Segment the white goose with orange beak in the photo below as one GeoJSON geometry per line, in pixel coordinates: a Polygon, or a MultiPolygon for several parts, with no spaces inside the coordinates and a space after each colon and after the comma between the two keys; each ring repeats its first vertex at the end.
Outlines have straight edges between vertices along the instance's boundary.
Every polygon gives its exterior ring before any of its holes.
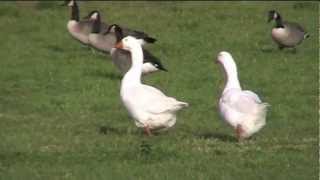
{"type": "Polygon", "coordinates": [[[140,42],[135,38],[131,36],[126,36],[128,37],[123,38],[120,42],[116,44],[116,48],[124,49],[130,51],[132,60],[132,64],[130,68],[123,78],[121,82],[121,91],[120,93],[122,102],[128,111],[135,121],[136,126],[144,129],[144,130],[147,135],[151,135],[153,130],[154,131],[166,130],[173,126],[176,122],[176,113],[183,108],[188,106],[188,103],[184,102],[178,101],[174,98],[167,96],[159,90],[151,86],[146,85],[141,83],[141,79],[143,62],[143,51],[140,42]]]}
{"type": "Polygon", "coordinates": [[[259,131],[266,123],[266,117],[267,107],[270,105],[267,103],[262,103],[258,95],[251,91],[247,90],[242,90],[238,77],[237,68],[235,63],[230,53],[224,51],[219,53],[217,58],[217,62],[222,65],[225,71],[227,77],[227,81],[221,97],[219,101],[219,107],[220,113],[223,119],[230,125],[235,129],[237,138],[240,141],[251,136],[255,133],[259,131]]]}

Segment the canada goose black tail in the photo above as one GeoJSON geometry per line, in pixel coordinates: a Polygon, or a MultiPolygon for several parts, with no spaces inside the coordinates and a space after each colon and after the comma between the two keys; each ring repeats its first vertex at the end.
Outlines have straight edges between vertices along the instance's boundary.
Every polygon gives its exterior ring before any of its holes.
{"type": "Polygon", "coordinates": [[[163,71],[168,72],[168,70],[160,63],[158,63],[157,66],[158,69],[163,71]]]}
{"type": "Polygon", "coordinates": [[[158,58],[153,55],[148,51],[144,49],[143,48],[144,59],[144,63],[147,62],[149,62],[154,65],[157,69],[168,72],[168,71],[162,64],[158,58]]]}
{"type": "Polygon", "coordinates": [[[151,37],[147,37],[143,38],[145,42],[149,43],[153,43],[156,42],[156,39],[151,37]]]}
{"type": "Polygon", "coordinates": [[[123,30],[126,31],[127,34],[133,36],[138,39],[144,39],[142,40],[146,43],[152,43],[156,42],[156,39],[152,37],[151,37],[147,34],[141,31],[133,30],[134,31],[127,29],[123,30]]]}
{"type": "Polygon", "coordinates": [[[306,39],[310,37],[309,33],[305,33],[304,35],[304,39],[306,39]]]}

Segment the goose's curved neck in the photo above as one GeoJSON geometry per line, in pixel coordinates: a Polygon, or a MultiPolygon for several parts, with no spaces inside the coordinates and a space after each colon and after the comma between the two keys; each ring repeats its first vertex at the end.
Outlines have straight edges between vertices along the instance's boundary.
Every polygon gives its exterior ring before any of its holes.
{"type": "Polygon", "coordinates": [[[79,20],[79,9],[77,4],[76,1],[73,1],[73,5],[69,8],[71,8],[71,15],[70,20],[74,20],[78,22],[79,20]]]}
{"type": "Polygon", "coordinates": [[[99,16],[98,15],[97,19],[94,20],[92,29],[92,33],[100,33],[101,25],[101,21],[99,16]]]}
{"type": "Polygon", "coordinates": [[[283,26],[284,28],[282,19],[280,15],[280,14],[277,13],[277,16],[275,20],[276,24],[276,27],[279,28],[283,28],[283,26]]]}
{"type": "Polygon", "coordinates": [[[134,85],[141,84],[141,78],[143,62],[143,51],[141,46],[140,45],[136,45],[136,46],[132,48],[130,52],[131,54],[131,59],[132,63],[131,67],[127,73],[125,75],[122,81],[122,86],[125,87],[131,86],[134,85]]]}
{"type": "Polygon", "coordinates": [[[236,65],[234,61],[229,61],[223,64],[227,81],[226,82],[225,89],[224,87],[223,93],[230,89],[241,89],[240,83],[238,77],[237,69],[236,65]]]}

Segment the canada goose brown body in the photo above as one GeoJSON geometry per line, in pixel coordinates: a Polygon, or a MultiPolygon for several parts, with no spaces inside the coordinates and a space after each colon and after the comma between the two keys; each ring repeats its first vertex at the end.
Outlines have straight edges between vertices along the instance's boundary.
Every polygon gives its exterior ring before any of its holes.
{"type": "Polygon", "coordinates": [[[273,10],[269,12],[269,17],[268,21],[275,20],[276,24],[272,29],[271,34],[272,38],[278,45],[280,49],[285,48],[293,48],[300,44],[303,40],[310,36],[305,32],[304,28],[300,25],[296,23],[291,22],[283,21],[279,13],[273,10]]]}

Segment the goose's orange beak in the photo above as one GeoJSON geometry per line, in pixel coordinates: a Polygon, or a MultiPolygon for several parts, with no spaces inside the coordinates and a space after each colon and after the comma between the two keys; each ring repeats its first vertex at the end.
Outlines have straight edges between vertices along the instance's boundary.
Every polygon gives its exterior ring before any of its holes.
{"type": "Polygon", "coordinates": [[[115,48],[122,49],[123,49],[123,45],[121,40],[120,42],[118,42],[115,46],[115,48]]]}

